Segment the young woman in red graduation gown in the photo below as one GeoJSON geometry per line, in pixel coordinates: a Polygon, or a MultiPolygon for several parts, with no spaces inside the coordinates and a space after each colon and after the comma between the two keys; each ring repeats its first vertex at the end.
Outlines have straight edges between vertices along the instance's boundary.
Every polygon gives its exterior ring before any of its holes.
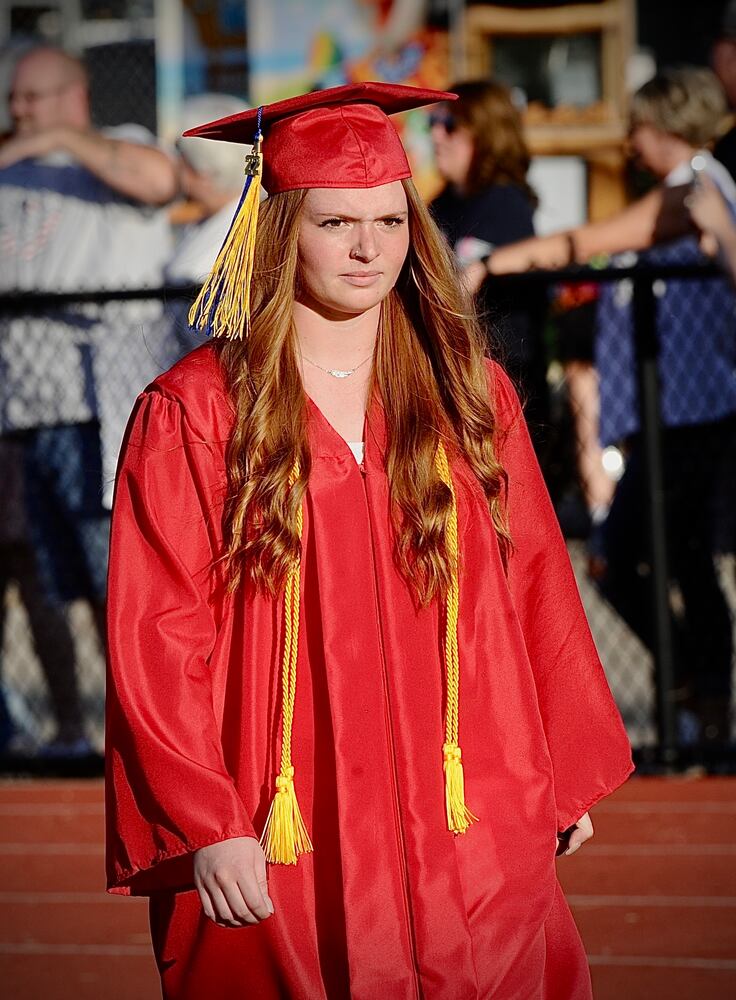
{"type": "MultiPolygon", "coordinates": [[[[152,936],[165,997],[178,1000],[384,998],[388,1000],[588,1000],[592,989],[582,944],[555,875],[559,834],[573,827],[568,853],[593,834],[587,809],[625,780],[632,768],[628,742],[594,648],[561,536],[513,389],[502,370],[483,356],[483,344],[445,246],[411,183],[405,155],[386,113],[451,95],[364,84],[264,109],[264,182],[271,195],[260,209],[247,330],[236,310],[219,314],[228,336],[190,354],[141,394],[129,426],[117,479],[110,572],[110,680],[108,722],[108,869],[111,892],[150,895],[152,936]]],[[[253,112],[202,131],[243,142],[252,139],[253,112]]]]}

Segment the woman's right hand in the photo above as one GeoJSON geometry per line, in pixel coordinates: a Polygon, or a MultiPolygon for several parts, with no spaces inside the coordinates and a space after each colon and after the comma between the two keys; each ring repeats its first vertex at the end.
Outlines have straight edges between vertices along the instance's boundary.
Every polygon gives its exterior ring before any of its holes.
{"type": "Polygon", "coordinates": [[[205,915],[218,925],[225,927],[240,927],[258,923],[272,915],[275,909],[268,893],[265,855],[258,841],[250,836],[230,839],[207,846],[194,852],[194,881],[205,915]]]}
{"type": "Polygon", "coordinates": [[[726,201],[715,184],[709,176],[703,175],[697,184],[685,199],[685,204],[695,225],[705,234],[709,234],[713,236],[720,242],[732,235],[734,225],[726,201]]]}
{"type": "Polygon", "coordinates": [[[474,261],[465,267],[461,272],[461,280],[467,292],[472,296],[476,295],[489,274],[486,264],[481,261],[474,261]]]}

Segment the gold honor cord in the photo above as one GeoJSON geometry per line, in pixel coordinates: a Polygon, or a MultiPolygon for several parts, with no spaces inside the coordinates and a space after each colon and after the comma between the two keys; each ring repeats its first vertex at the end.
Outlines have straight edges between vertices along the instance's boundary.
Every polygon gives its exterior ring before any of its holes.
{"type": "MultiPolygon", "coordinates": [[[[300,610],[300,557],[295,557],[288,571],[284,595],[284,645],[281,678],[282,719],[281,758],[280,772],[276,778],[276,790],[260,841],[268,862],[275,864],[296,864],[299,855],[311,852],[313,847],[299,808],[294,785],[294,767],[292,761],[292,733],[296,692],[300,610]]],[[[301,543],[303,525],[303,509],[301,504],[297,512],[297,533],[301,543]]],[[[299,465],[297,461],[290,477],[292,486],[299,477],[299,465]]]]}
{"type": "Polygon", "coordinates": [[[447,822],[449,830],[456,834],[464,833],[472,823],[478,819],[466,806],[464,794],[464,778],[461,749],[459,745],[459,682],[460,678],[458,642],[459,594],[459,552],[457,506],[455,492],[446,452],[443,444],[439,441],[435,458],[436,469],[441,479],[450,490],[452,501],[446,532],[446,543],[451,565],[451,578],[446,600],[445,649],[446,683],[445,738],[443,749],[447,822]]]}
{"type": "MultiPolygon", "coordinates": [[[[300,854],[312,852],[313,847],[299,808],[294,785],[295,770],[292,761],[292,736],[296,691],[300,609],[300,557],[292,562],[287,575],[284,594],[284,644],[281,677],[282,723],[280,772],[276,778],[276,789],[261,840],[268,863],[295,864],[300,854]]],[[[464,833],[477,818],[466,806],[464,796],[464,779],[461,750],[459,744],[459,662],[458,639],[459,593],[458,560],[459,552],[456,496],[444,446],[439,442],[435,459],[437,473],[450,490],[452,499],[446,534],[447,549],[451,564],[451,579],[446,601],[445,644],[446,684],[445,739],[443,747],[446,810],[448,830],[456,834],[464,833]]],[[[297,533],[301,542],[303,526],[303,506],[297,510],[297,533]]],[[[299,475],[299,466],[297,462],[290,478],[292,487],[299,475]]]]}

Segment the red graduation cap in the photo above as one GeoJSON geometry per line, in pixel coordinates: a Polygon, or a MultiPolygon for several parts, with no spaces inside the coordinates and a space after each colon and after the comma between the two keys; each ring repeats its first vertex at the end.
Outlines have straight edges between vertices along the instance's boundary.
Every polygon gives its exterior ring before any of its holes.
{"type": "Polygon", "coordinates": [[[303,188],[365,188],[377,186],[411,176],[411,171],[401,142],[389,115],[456,98],[455,93],[375,82],[363,82],[306,94],[233,115],[188,130],[183,134],[250,145],[263,133],[263,185],[269,194],[303,188]]]}

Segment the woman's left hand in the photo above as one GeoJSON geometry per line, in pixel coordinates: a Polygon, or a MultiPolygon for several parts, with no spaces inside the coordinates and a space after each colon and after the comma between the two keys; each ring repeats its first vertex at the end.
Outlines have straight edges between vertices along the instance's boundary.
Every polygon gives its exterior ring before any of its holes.
{"type": "Polygon", "coordinates": [[[576,852],[584,843],[592,838],[594,834],[594,830],[592,822],[587,811],[570,830],[569,837],[558,837],[558,848],[557,853],[568,856],[576,852]]]}

